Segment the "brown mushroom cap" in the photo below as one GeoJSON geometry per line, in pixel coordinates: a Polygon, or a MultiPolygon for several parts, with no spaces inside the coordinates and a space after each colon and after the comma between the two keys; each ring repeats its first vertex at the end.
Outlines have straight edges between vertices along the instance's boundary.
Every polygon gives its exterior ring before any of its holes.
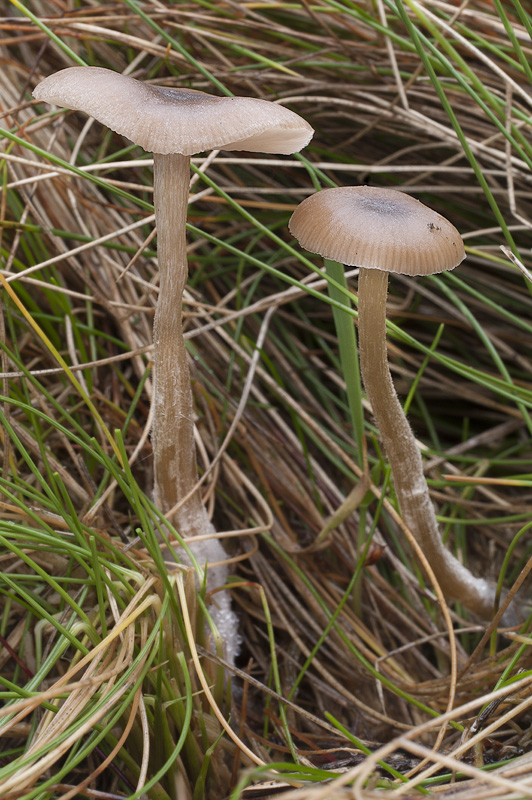
{"type": "Polygon", "coordinates": [[[71,67],[58,72],[46,78],[38,84],[33,93],[35,99],[71,109],[83,111],[116,132],[126,137],[149,152],[164,154],[176,153],[191,155],[211,149],[242,150],[267,153],[290,154],[301,150],[312,138],[313,130],[308,123],[291,110],[266,100],[244,97],[219,97],[188,89],[174,89],[150,85],[107,69],[96,67],[71,67]]]}
{"type": "Polygon", "coordinates": [[[289,223],[290,231],[305,249],[344,264],[410,275],[424,275],[437,273],[454,268],[464,259],[465,253],[461,236],[449,221],[414,198],[397,190],[377,187],[358,186],[326,189],[308,197],[298,206],[289,223]]]}

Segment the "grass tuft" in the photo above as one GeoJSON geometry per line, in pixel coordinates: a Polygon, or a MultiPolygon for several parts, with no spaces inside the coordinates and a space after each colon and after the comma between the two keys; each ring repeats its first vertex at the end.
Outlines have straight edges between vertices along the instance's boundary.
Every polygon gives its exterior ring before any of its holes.
{"type": "Polygon", "coordinates": [[[469,259],[453,273],[421,280],[393,279],[389,299],[388,347],[393,376],[422,449],[426,474],[447,545],[475,573],[498,583],[501,595],[529,585],[532,466],[531,171],[532,16],[521,0],[405,0],[236,3],[86,3],[12,0],[2,20],[0,167],[0,451],[0,796],[6,800],[257,798],[276,795],[298,800],[364,798],[420,793],[471,800],[530,797],[531,646],[526,601],[521,629],[499,635],[438,594],[417,566],[401,522],[386,459],[356,372],[356,270],[344,273],[299,250],[286,224],[298,202],[320,187],[366,183],[406,190],[447,216],[463,234],[469,259]],[[234,668],[224,662],[222,642],[208,614],[209,586],[202,563],[183,568],[158,545],[162,536],[181,553],[188,543],[166,526],[151,499],[151,328],[158,289],[150,156],[79,113],[47,109],[31,100],[31,89],[44,76],[75,63],[102,66],[157,83],[225,94],[263,97],[292,107],[317,129],[312,143],[300,156],[277,158],[222,152],[195,157],[189,209],[189,281],[184,308],[195,398],[203,498],[226,545],[232,573],[228,587],[240,620],[242,647],[234,668]]]}

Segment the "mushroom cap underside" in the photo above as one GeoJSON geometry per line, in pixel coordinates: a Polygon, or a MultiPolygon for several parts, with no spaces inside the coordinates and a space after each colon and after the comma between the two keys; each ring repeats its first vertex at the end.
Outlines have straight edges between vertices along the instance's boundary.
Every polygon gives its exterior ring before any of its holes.
{"type": "Polygon", "coordinates": [[[37,85],[33,93],[36,99],[70,109],[83,111],[114,131],[126,137],[149,152],[164,154],[179,153],[183,155],[193,155],[210,149],[243,150],[266,153],[289,154],[300,151],[312,139],[313,129],[306,121],[294,112],[276,103],[258,98],[240,97],[219,97],[188,89],[175,89],[147,84],[111,70],[97,67],[70,67],[47,77],[37,85]]]}
{"type": "Polygon", "coordinates": [[[292,215],[289,225],[291,232],[303,248],[346,265],[370,268],[410,275],[428,275],[451,269],[458,265],[465,257],[463,242],[456,228],[442,216],[407,194],[393,189],[364,186],[325,189],[305,199],[292,215]]]}

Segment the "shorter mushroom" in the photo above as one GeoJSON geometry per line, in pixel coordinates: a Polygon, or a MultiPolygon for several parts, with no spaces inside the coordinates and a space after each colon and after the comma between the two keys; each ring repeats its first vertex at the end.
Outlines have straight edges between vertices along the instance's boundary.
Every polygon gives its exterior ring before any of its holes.
{"type": "Polygon", "coordinates": [[[455,227],[442,216],[408,195],[393,189],[358,186],[327,189],[308,197],[298,206],[289,223],[290,231],[304,248],[345,265],[360,267],[358,283],[358,318],[361,373],[368,398],[390,463],[395,490],[403,519],[421,547],[445,595],[459,601],[481,618],[490,618],[494,612],[495,590],[487,580],[475,576],[443,545],[424,473],[420,451],[396,393],[388,365],[386,345],[386,302],[389,272],[407,275],[427,275],[453,269],[465,258],[465,252],[461,238],[455,227]]]}

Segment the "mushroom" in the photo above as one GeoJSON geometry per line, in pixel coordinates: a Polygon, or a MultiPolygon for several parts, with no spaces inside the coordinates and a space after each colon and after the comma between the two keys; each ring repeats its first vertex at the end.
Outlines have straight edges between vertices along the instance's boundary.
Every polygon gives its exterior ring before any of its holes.
{"type": "MultiPolygon", "coordinates": [[[[265,100],[243,97],[217,97],[198,91],[149,85],[107,69],[96,67],[71,67],[49,76],[39,83],[32,94],[36,99],[55,105],[84,112],[154,155],[154,196],[160,288],[153,327],[154,361],[152,442],[154,463],[154,498],[158,507],[184,536],[196,536],[214,533],[199,491],[194,491],[198,478],[195,452],[193,403],[188,362],[182,331],[182,295],[187,280],[186,225],[190,175],[190,155],[210,149],[243,150],[268,153],[288,154],[300,151],[310,140],[314,132],[309,124],[289,109],[265,100]]],[[[199,562],[216,562],[224,559],[225,551],[216,539],[206,539],[190,546],[199,562]]],[[[216,588],[226,582],[226,569],[215,568],[209,572],[209,587],[216,588]]],[[[221,633],[223,627],[218,616],[217,622],[221,633]]],[[[233,614],[227,606],[227,616],[233,614]]]]}
{"type": "Polygon", "coordinates": [[[326,189],[308,197],[298,206],[289,223],[290,231],[304,248],[345,265],[360,267],[358,282],[358,321],[361,375],[390,464],[396,494],[403,519],[422,549],[445,595],[459,601],[481,618],[490,618],[494,612],[495,591],[486,579],[473,576],[443,545],[424,473],[419,447],[396,394],[388,365],[386,346],[386,299],[389,272],[413,276],[433,274],[454,268],[464,259],[465,253],[461,237],[455,227],[442,216],[408,195],[393,189],[363,186],[326,189]]]}

